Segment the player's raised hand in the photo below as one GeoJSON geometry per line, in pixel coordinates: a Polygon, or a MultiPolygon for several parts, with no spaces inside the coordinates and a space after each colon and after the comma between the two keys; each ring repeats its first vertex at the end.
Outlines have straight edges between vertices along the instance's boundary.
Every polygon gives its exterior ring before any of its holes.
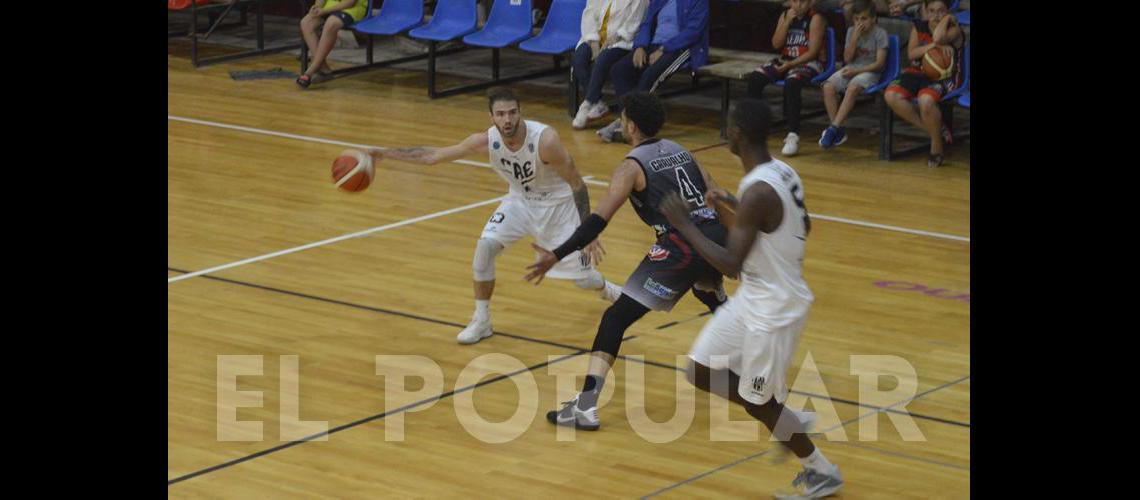
{"type": "Polygon", "coordinates": [[[587,259],[587,264],[592,261],[596,266],[602,262],[602,258],[606,253],[599,239],[596,239],[584,248],[582,252],[587,259]]]}
{"type": "Polygon", "coordinates": [[[533,284],[537,286],[541,283],[545,275],[559,260],[552,252],[532,242],[531,245],[539,255],[535,263],[526,268],[533,270],[523,278],[529,282],[538,278],[533,284]]]}
{"type": "Polygon", "coordinates": [[[658,211],[662,213],[675,228],[689,221],[689,213],[690,211],[688,203],[682,199],[678,193],[672,192],[664,196],[658,207],[658,211]]]}

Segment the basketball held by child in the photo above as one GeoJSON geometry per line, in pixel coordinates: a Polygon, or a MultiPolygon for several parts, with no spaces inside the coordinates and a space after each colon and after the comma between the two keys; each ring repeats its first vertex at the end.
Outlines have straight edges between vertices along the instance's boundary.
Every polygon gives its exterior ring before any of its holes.
{"type": "Polygon", "coordinates": [[[940,81],[951,77],[954,66],[954,61],[952,56],[947,56],[944,45],[941,45],[929,51],[924,55],[922,63],[922,70],[926,77],[933,81],[940,81]]]}

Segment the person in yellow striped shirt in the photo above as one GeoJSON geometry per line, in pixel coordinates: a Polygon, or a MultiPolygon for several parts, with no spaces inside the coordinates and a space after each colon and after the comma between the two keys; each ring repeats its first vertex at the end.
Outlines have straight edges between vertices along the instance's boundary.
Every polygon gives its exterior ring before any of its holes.
{"type": "Polygon", "coordinates": [[[368,0],[315,0],[313,6],[300,22],[301,34],[313,59],[306,72],[297,79],[296,83],[302,88],[308,88],[311,83],[323,81],[325,74],[332,71],[326,59],[336,42],[338,33],[342,28],[349,27],[367,16],[368,0]],[[323,21],[324,25],[318,36],[318,27],[323,21]]]}

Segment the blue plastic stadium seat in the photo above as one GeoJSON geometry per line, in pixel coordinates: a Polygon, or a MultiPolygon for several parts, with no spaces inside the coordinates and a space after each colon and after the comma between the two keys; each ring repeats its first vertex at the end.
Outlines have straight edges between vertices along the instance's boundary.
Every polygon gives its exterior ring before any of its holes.
{"type": "Polygon", "coordinates": [[[970,10],[966,10],[956,14],[956,17],[959,24],[963,26],[970,26],[970,10]]]}
{"type": "Polygon", "coordinates": [[[968,89],[958,100],[958,104],[966,108],[970,108],[970,93],[968,89]]]}
{"type": "Polygon", "coordinates": [[[464,43],[475,46],[491,48],[504,48],[532,37],[532,7],[531,0],[496,0],[494,4],[483,29],[463,37],[464,43]]]}
{"type": "MultiPolygon", "coordinates": [[[[357,23],[352,28],[359,32],[372,35],[395,35],[423,24],[424,12],[422,0],[384,0],[379,12],[357,23]]],[[[372,1],[369,0],[369,12],[372,12],[372,1]]]]}
{"type": "Polygon", "coordinates": [[[530,52],[548,54],[561,54],[574,49],[581,36],[581,18],[587,2],[586,0],[554,0],[542,30],[537,36],[519,44],[520,49],[530,52]]]}
{"type": "Polygon", "coordinates": [[[425,25],[407,32],[410,37],[418,39],[443,42],[455,39],[473,32],[476,28],[476,0],[439,0],[431,20],[425,25]]]}

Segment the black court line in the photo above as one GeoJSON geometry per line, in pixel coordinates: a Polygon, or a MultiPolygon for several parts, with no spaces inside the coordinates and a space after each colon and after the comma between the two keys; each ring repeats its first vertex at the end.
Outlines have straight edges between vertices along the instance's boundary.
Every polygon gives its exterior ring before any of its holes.
{"type": "MultiPolygon", "coordinates": [[[[466,325],[408,313],[358,304],[240,281],[208,275],[201,275],[199,277],[262,290],[365,310],[387,314],[439,324],[463,328],[466,325]]],[[[495,334],[510,338],[553,346],[576,351],[590,351],[586,348],[504,332],[494,331],[495,334]]],[[[800,391],[790,390],[789,392],[805,396],[830,400],[836,402],[872,409],[882,410],[882,408],[840,398],[800,391]]],[[[910,416],[921,419],[969,428],[971,424],[920,414],[889,409],[888,412],[910,416]]],[[[668,364],[649,360],[630,358],[626,355],[618,355],[620,359],[683,372],[682,368],[668,364]]],[[[624,337],[623,342],[639,338],[635,335],[624,337]]],[[[167,266],[169,271],[187,273],[185,271],[167,266]]]]}
{"type": "MultiPolygon", "coordinates": [[[[764,455],[777,448],[773,447],[766,450],[718,467],[650,493],[640,498],[645,499],[665,492],[708,476],[712,474],[735,466],[742,463],[764,455]]],[[[952,386],[969,379],[971,375],[967,375],[959,379],[922,392],[912,397],[894,404],[891,407],[910,402],[942,389],[952,386]]],[[[809,434],[812,438],[821,436],[827,432],[861,420],[869,416],[876,415],[884,410],[880,409],[848,420],[823,431],[809,434]]],[[[905,458],[916,458],[909,455],[899,455],[905,458]]]]}
{"type": "Polygon", "coordinates": [[[580,350],[575,353],[566,355],[556,359],[540,363],[521,370],[517,370],[508,374],[503,374],[472,385],[457,389],[429,398],[406,405],[391,411],[384,412],[333,428],[327,431],[309,436],[297,441],[293,441],[214,466],[181,476],[168,481],[168,487],[177,483],[222,469],[226,468],[295,446],[376,420],[400,413],[421,405],[441,400],[459,393],[469,391],[481,386],[507,379],[518,374],[534,370],[584,354],[587,351],[580,350]]]}
{"type": "MultiPolygon", "coordinates": [[[[462,328],[466,325],[424,316],[398,311],[347,302],[288,290],[236,280],[207,275],[201,275],[199,277],[263,290],[313,300],[354,308],[398,316],[438,324],[462,328]]],[[[553,346],[571,350],[585,350],[581,347],[494,330],[495,334],[510,338],[553,346]]],[[[168,270],[185,274],[189,272],[167,266],[168,270]]],[[[623,342],[636,339],[636,335],[623,337],[623,342]]]]}

